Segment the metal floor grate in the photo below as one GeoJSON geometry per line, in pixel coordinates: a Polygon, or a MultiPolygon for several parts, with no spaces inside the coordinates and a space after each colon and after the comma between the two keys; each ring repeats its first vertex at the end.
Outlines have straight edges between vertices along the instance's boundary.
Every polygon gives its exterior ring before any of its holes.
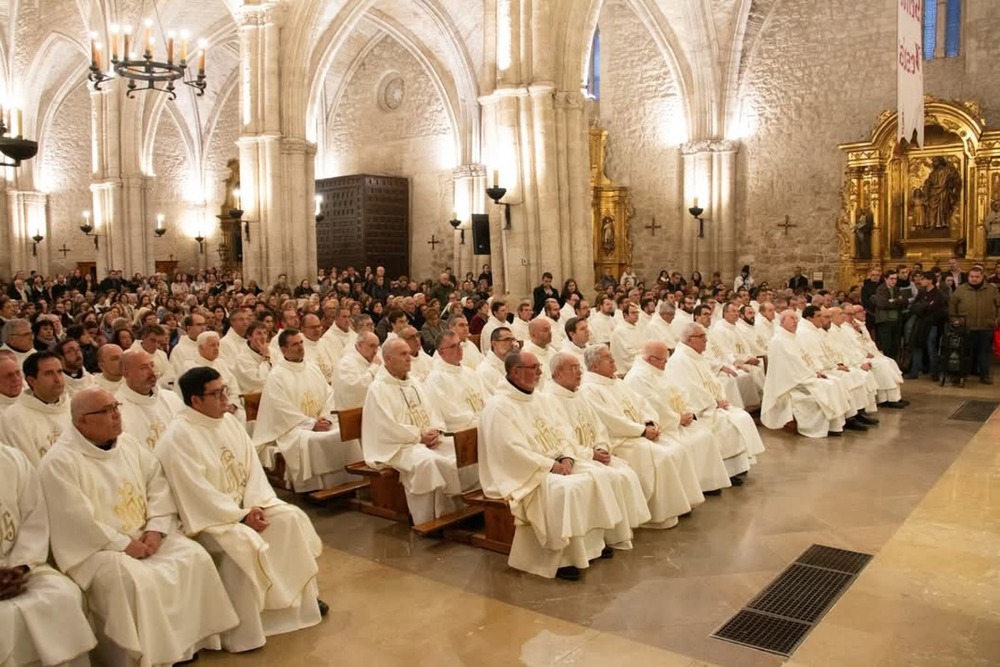
{"type": "Polygon", "coordinates": [[[714,633],[712,637],[788,657],[812,628],[850,585],[873,556],[814,544],[741,610],[714,633]]]}
{"type": "Polygon", "coordinates": [[[996,401],[992,401],[970,400],[963,403],[955,412],[950,415],[948,419],[983,423],[989,419],[1000,403],[996,401]]]}

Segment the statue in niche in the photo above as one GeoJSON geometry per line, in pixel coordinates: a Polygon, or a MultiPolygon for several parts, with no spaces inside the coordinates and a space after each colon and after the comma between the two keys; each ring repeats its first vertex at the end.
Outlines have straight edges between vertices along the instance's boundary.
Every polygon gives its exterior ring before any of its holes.
{"type": "Polygon", "coordinates": [[[858,215],[857,220],[854,226],[855,246],[855,259],[872,259],[871,234],[872,236],[873,221],[872,214],[865,210],[861,210],[858,215]]]}
{"type": "Polygon", "coordinates": [[[602,218],[601,225],[601,247],[605,254],[609,256],[613,254],[616,248],[615,232],[614,225],[614,219],[610,216],[606,215],[602,218]]]}
{"type": "Polygon", "coordinates": [[[932,159],[931,170],[924,183],[923,188],[926,199],[926,206],[925,229],[948,229],[952,215],[959,201],[962,185],[962,180],[958,170],[941,156],[937,156],[932,159]]]}
{"type": "Polygon", "coordinates": [[[911,230],[918,231],[927,228],[926,205],[926,197],[923,190],[918,187],[913,190],[910,206],[909,221],[911,230]]]}
{"type": "Polygon", "coordinates": [[[987,236],[987,255],[994,256],[1000,255],[1000,198],[992,199],[991,206],[991,210],[984,219],[983,223],[987,236]]]}

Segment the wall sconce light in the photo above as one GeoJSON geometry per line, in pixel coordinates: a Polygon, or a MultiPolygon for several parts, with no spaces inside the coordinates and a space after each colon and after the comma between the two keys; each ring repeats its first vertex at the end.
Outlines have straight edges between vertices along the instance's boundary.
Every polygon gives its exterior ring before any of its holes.
{"type": "Polygon", "coordinates": [[[493,179],[494,185],[486,189],[486,194],[497,205],[504,207],[504,221],[505,219],[504,229],[508,231],[511,227],[510,208],[511,204],[499,201],[505,196],[507,189],[501,188],[498,183],[499,179],[499,170],[494,170],[493,175],[493,179]]]}
{"type": "MultiPolygon", "coordinates": [[[[94,230],[94,226],[91,223],[91,213],[89,210],[85,210],[82,215],[84,222],[78,228],[89,238],[94,230]]],[[[99,249],[99,237],[97,234],[93,234],[93,238],[95,249],[99,249]]]]}
{"type": "Polygon", "coordinates": [[[460,229],[462,222],[458,217],[456,212],[453,210],[452,219],[448,222],[454,229],[460,231],[460,244],[463,245],[465,244],[465,228],[460,229]]]}
{"type": "Polygon", "coordinates": [[[193,239],[198,243],[199,247],[199,253],[204,255],[204,244],[205,238],[200,231],[199,234],[193,239]]]}
{"type": "Polygon", "coordinates": [[[314,214],[316,223],[322,222],[325,218],[321,208],[323,201],[323,195],[319,194],[315,194],[315,209],[314,214]]]}
{"type": "Polygon", "coordinates": [[[701,216],[705,210],[698,205],[698,198],[694,197],[693,206],[688,209],[688,211],[698,223],[698,238],[704,238],[704,220],[701,216]]]}
{"type": "Polygon", "coordinates": [[[161,213],[156,215],[156,226],[154,232],[157,238],[161,238],[167,231],[164,225],[165,216],[161,213]]]}
{"type": "MultiPolygon", "coordinates": [[[[244,212],[241,207],[241,193],[239,188],[234,188],[233,193],[233,199],[235,203],[235,207],[229,209],[228,213],[230,218],[236,220],[238,224],[242,219],[244,212]]],[[[249,242],[250,240],[250,231],[249,220],[243,221],[245,240],[249,242]]]]}
{"type": "Polygon", "coordinates": [[[33,241],[32,252],[32,256],[37,256],[37,245],[43,241],[44,237],[39,230],[31,237],[33,241]]]}

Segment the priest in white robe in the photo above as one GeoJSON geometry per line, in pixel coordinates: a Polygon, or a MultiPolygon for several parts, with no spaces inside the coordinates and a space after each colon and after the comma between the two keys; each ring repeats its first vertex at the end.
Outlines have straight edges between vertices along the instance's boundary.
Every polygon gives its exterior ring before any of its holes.
{"type": "Polygon", "coordinates": [[[180,335],[176,344],[169,354],[172,374],[175,379],[179,377],[189,367],[188,362],[197,356],[197,338],[205,329],[205,317],[196,311],[182,318],[181,325],[185,332],[180,335]]]}
{"type": "Polygon", "coordinates": [[[690,323],[683,330],[677,347],[667,363],[665,370],[671,382],[681,389],[697,419],[710,427],[719,446],[730,477],[734,485],[742,485],[742,479],[734,479],[746,473],[756,456],[764,452],[765,448],[752,418],[745,410],[729,403],[713,369],[703,355],[707,343],[705,328],[698,323],[690,323]]]}
{"type": "Polygon", "coordinates": [[[252,440],[259,452],[273,442],[286,461],[286,474],[296,492],[309,492],[333,487],[354,479],[343,469],[346,465],[361,460],[362,454],[357,441],[341,442],[338,423],[333,418],[334,392],[318,368],[305,362],[303,335],[291,327],[279,333],[279,350],[283,357],[274,367],[268,377],[262,394],[252,440]]]}
{"type": "Polygon", "coordinates": [[[664,435],[656,422],[656,414],[647,402],[623,384],[617,376],[616,363],[606,346],[589,346],[585,355],[586,370],[581,388],[581,393],[603,422],[611,440],[611,453],[625,460],[639,476],[651,515],[650,528],[670,528],[676,526],[680,516],[686,515],[705,500],[691,455],[683,444],[664,435]]]}
{"type": "MultiPolygon", "coordinates": [[[[549,396],[534,392],[542,366],[531,353],[513,352],[505,358],[505,382],[489,400],[481,418],[478,435],[480,474],[485,496],[506,500],[515,519],[515,532],[508,562],[510,566],[542,577],[578,580],[593,559],[613,556],[612,548],[606,548],[606,540],[621,539],[630,533],[627,514],[620,505],[610,478],[583,465],[577,470],[574,455],[579,455],[571,433],[549,396]]],[[[628,549],[630,543],[618,545],[628,549]]]]}
{"type": "MultiPolygon", "coordinates": [[[[863,306],[857,305],[845,305],[844,309],[845,317],[845,326],[849,326],[853,331],[860,345],[874,365],[885,364],[889,372],[894,375],[898,373],[902,375],[900,370],[894,359],[884,354],[879,350],[865,324],[866,313],[863,306]]],[[[903,409],[911,403],[907,400],[901,398],[895,401],[888,400],[879,406],[894,409],[903,409]]]]}
{"type": "Polygon", "coordinates": [[[77,393],[82,390],[95,385],[94,378],[84,367],[84,358],[79,342],[71,338],[65,338],[54,346],[53,351],[61,357],[65,379],[67,399],[71,399],[77,393]]]}
{"type": "Polygon", "coordinates": [[[0,416],[4,415],[8,409],[16,403],[24,388],[23,372],[15,354],[8,350],[0,350],[0,416]]]}
{"type": "Polygon", "coordinates": [[[798,317],[795,312],[789,310],[781,314],[779,328],[770,342],[768,351],[769,365],[768,377],[765,383],[761,415],[763,425],[772,429],[780,429],[794,419],[799,434],[811,438],[823,438],[829,435],[842,435],[847,413],[850,409],[849,398],[844,387],[821,371],[814,370],[808,355],[802,348],[795,334],[798,324],[798,317]]]}
{"type": "Polygon", "coordinates": [[[490,316],[484,326],[480,333],[480,350],[484,355],[490,350],[490,336],[492,331],[500,327],[509,327],[507,320],[508,310],[506,302],[499,299],[493,299],[490,305],[490,316]]]}
{"type": "Polygon", "coordinates": [[[572,318],[566,322],[565,329],[567,336],[558,352],[569,354],[578,360],[582,367],[584,363],[584,351],[591,341],[592,335],[588,319],[580,318],[572,318]]]}
{"type": "Polygon", "coordinates": [[[238,307],[229,314],[229,328],[220,341],[220,355],[229,366],[233,367],[238,354],[246,344],[247,329],[252,319],[251,311],[243,307],[238,307]]]}
{"type": "Polygon", "coordinates": [[[533,316],[533,303],[529,300],[522,300],[518,305],[513,322],[509,325],[516,339],[522,343],[522,344],[530,339],[529,329],[528,328],[533,316]]]}
{"type": "Polygon", "coordinates": [[[382,364],[382,360],[378,354],[379,344],[377,335],[370,332],[361,332],[349,349],[344,350],[340,358],[336,375],[335,406],[337,410],[344,410],[360,408],[364,405],[368,390],[382,364]]]}
{"type": "Polygon", "coordinates": [[[45,500],[36,470],[21,452],[13,448],[0,446],[0,527],[0,617],[0,665],[68,665],[72,667],[84,667],[89,664],[87,654],[97,643],[86,616],[82,593],[77,585],[47,564],[49,552],[49,525],[45,500]]]}
{"type": "Polygon", "coordinates": [[[901,397],[902,374],[894,359],[883,354],[876,355],[869,352],[864,345],[863,339],[851,325],[846,323],[847,317],[843,309],[835,307],[829,309],[831,321],[829,332],[830,336],[841,351],[845,361],[849,366],[872,372],[876,385],[876,402],[878,406],[895,407],[905,407],[901,397]]]}
{"type": "Polygon", "coordinates": [[[676,307],[669,301],[661,301],[657,306],[656,313],[650,320],[645,330],[645,335],[647,340],[657,340],[663,342],[671,350],[675,348],[677,343],[677,336],[672,324],[676,317],[676,307]]]}
{"type": "Polygon", "coordinates": [[[242,395],[260,393],[263,389],[264,383],[272,368],[266,327],[262,322],[254,321],[247,327],[247,342],[239,348],[230,366],[238,387],[238,393],[242,395]]]}
{"type": "Polygon", "coordinates": [[[753,326],[758,338],[761,342],[765,342],[769,345],[770,341],[774,336],[778,323],[776,319],[777,311],[775,304],[772,302],[765,302],[760,304],[760,308],[754,319],[753,326]]]}
{"type": "MultiPolygon", "coordinates": [[[[231,392],[235,393],[238,389],[238,383],[231,369],[221,357],[221,339],[216,331],[205,331],[198,335],[195,355],[184,363],[184,372],[196,367],[209,367],[217,371],[222,377],[224,382],[231,392]]],[[[246,429],[247,425],[246,411],[240,402],[231,402],[230,408],[237,419],[246,429]]],[[[180,397],[180,390],[175,382],[174,391],[180,397]]]]}
{"type": "Polygon", "coordinates": [[[109,343],[101,346],[98,350],[97,357],[100,372],[93,375],[95,385],[113,394],[119,390],[123,383],[122,379],[121,360],[123,350],[117,345],[109,343]]]}
{"type": "Polygon", "coordinates": [[[311,314],[306,314],[301,319],[302,327],[300,332],[303,336],[305,363],[315,366],[329,383],[333,381],[336,369],[336,362],[326,345],[321,343],[322,333],[322,323],[318,316],[311,314]]]}
{"type": "Polygon", "coordinates": [[[504,381],[505,374],[504,365],[504,358],[513,350],[517,349],[517,341],[509,328],[499,327],[493,331],[490,337],[490,351],[476,369],[485,391],[492,395],[504,381]]]}
{"type": "Polygon", "coordinates": [[[615,312],[615,304],[614,300],[606,296],[602,296],[597,299],[596,307],[591,313],[587,320],[589,325],[590,333],[590,339],[589,343],[598,344],[609,344],[617,322],[614,316],[615,312]]]}
{"type": "Polygon", "coordinates": [[[565,330],[565,324],[566,320],[562,317],[561,308],[556,299],[547,299],[544,304],[543,311],[534,319],[547,321],[550,325],[552,333],[552,343],[558,349],[562,344],[566,337],[565,330]]]}
{"type": "Polygon", "coordinates": [[[610,344],[610,350],[617,367],[622,374],[627,373],[635,359],[639,354],[645,339],[645,333],[638,323],[640,310],[638,305],[627,301],[622,308],[622,320],[612,333],[610,344]]]}
{"type": "Polygon", "coordinates": [[[200,648],[220,648],[219,635],[239,622],[208,552],[177,531],[178,518],[170,489],[155,454],[122,432],[117,399],[104,389],[92,388],[79,393],[72,401],[72,423],[38,468],[50,518],[52,550],[58,566],[84,590],[99,642],[98,657],[107,664],[165,665],[190,659],[200,648]]]}
{"type": "Polygon", "coordinates": [[[474,370],[484,361],[485,357],[478,346],[470,340],[469,327],[467,319],[464,316],[458,315],[449,319],[449,328],[457,333],[459,337],[463,351],[462,364],[474,370]]]}
{"type": "Polygon", "coordinates": [[[415,328],[411,326],[406,326],[399,332],[399,337],[407,343],[411,356],[411,362],[410,375],[416,380],[422,382],[428,377],[433,368],[433,359],[423,350],[419,331],[415,328]]]}
{"type": "Polygon", "coordinates": [[[660,340],[650,340],[644,345],[642,353],[623,380],[623,384],[645,400],[656,412],[656,422],[666,436],[678,440],[688,449],[697,473],[701,489],[705,494],[714,493],[731,485],[721,448],[708,426],[696,420],[693,409],[688,403],[683,392],[677,385],[672,383],[664,370],[670,354],[666,343],[660,340]]]}
{"type": "MultiPolygon", "coordinates": [[[[766,358],[770,339],[763,336],[761,331],[754,326],[758,316],[752,305],[741,305],[739,309],[739,318],[736,323],[736,329],[745,346],[754,357],[761,358],[766,358]]],[[[773,305],[771,311],[773,312],[773,305]]]]}
{"type": "Polygon", "coordinates": [[[462,364],[462,356],[464,352],[457,334],[451,331],[446,331],[437,338],[433,370],[422,385],[432,406],[443,419],[446,431],[455,432],[477,427],[488,394],[483,387],[480,377],[476,372],[462,364]]]}
{"type": "Polygon", "coordinates": [[[130,349],[131,350],[143,350],[153,358],[160,386],[166,388],[171,388],[174,379],[172,367],[166,352],[168,346],[169,338],[165,328],[157,324],[151,324],[143,327],[130,349]]]}
{"type": "Polygon", "coordinates": [[[33,345],[33,334],[31,322],[27,319],[13,318],[5,322],[2,329],[3,344],[0,350],[7,350],[15,355],[19,368],[26,361],[29,356],[35,352],[33,345]]]}
{"type": "Polygon", "coordinates": [[[174,392],[157,386],[157,376],[154,358],[141,349],[137,350],[131,349],[123,355],[122,361],[124,384],[116,395],[121,404],[122,430],[152,450],[170,423],[183,407],[182,401],[174,392]]]}
{"type": "Polygon", "coordinates": [[[739,319],[739,307],[734,301],[722,305],[721,316],[708,330],[708,340],[709,346],[705,353],[721,362],[724,367],[736,371],[736,380],[744,406],[759,406],[760,404],[765,375],[762,360],[755,356],[744,342],[736,328],[736,323],[739,319]]]}
{"type": "Polygon", "coordinates": [[[21,393],[14,405],[7,409],[0,420],[0,442],[19,449],[33,465],[37,466],[62,433],[70,424],[70,403],[65,394],[65,382],[61,360],[53,352],[37,352],[26,359],[23,365],[23,372],[29,388],[21,393]]]}
{"type": "Polygon", "coordinates": [[[222,634],[223,649],[234,652],[251,650],[264,644],[267,636],[290,632],[317,624],[327,605],[318,600],[317,561],[323,546],[305,512],[278,499],[267,481],[249,437],[227,409],[228,402],[220,376],[210,368],[196,368],[179,378],[186,407],[165,433],[155,452],[172,487],[184,529],[214,555],[225,588],[240,620],[238,626],[222,634]]]}
{"type": "Polygon", "coordinates": [[[336,308],[332,324],[323,335],[320,342],[326,349],[328,355],[334,363],[339,364],[342,356],[350,350],[356,343],[357,335],[350,326],[351,316],[349,307],[341,305],[336,308]]]}
{"type": "Polygon", "coordinates": [[[399,472],[413,523],[418,525],[455,511],[462,506],[460,498],[463,489],[458,473],[453,438],[443,435],[446,429],[443,418],[437,413],[421,384],[410,377],[412,358],[406,341],[396,339],[387,341],[382,347],[383,366],[369,388],[362,414],[362,446],[366,463],[373,468],[392,467],[399,472]]]}
{"type": "Polygon", "coordinates": [[[538,383],[537,389],[543,391],[550,376],[550,362],[556,351],[551,343],[553,338],[551,326],[548,321],[541,319],[534,319],[529,326],[529,340],[522,345],[522,351],[529,352],[537,357],[542,366],[542,375],[538,383]]]}

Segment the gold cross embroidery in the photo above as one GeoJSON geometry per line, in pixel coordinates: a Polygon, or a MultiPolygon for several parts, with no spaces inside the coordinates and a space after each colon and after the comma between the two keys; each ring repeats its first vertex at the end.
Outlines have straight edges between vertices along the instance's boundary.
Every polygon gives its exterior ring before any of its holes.
{"type": "Polygon", "coordinates": [[[536,417],[533,423],[535,430],[535,438],[541,447],[543,453],[552,456],[558,455],[561,451],[559,438],[548,423],[540,417],[536,417]]]}
{"type": "Polygon", "coordinates": [[[242,501],[248,477],[246,467],[242,462],[238,461],[234,453],[227,447],[223,446],[220,451],[220,459],[223,471],[224,487],[224,492],[239,504],[242,501]]]}
{"type": "Polygon", "coordinates": [[[129,482],[124,482],[117,488],[118,504],[114,506],[113,511],[121,522],[121,531],[130,535],[145,525],[147,511],[146,500],[144,496],[139,494],[133,484],[129,482]]]}

